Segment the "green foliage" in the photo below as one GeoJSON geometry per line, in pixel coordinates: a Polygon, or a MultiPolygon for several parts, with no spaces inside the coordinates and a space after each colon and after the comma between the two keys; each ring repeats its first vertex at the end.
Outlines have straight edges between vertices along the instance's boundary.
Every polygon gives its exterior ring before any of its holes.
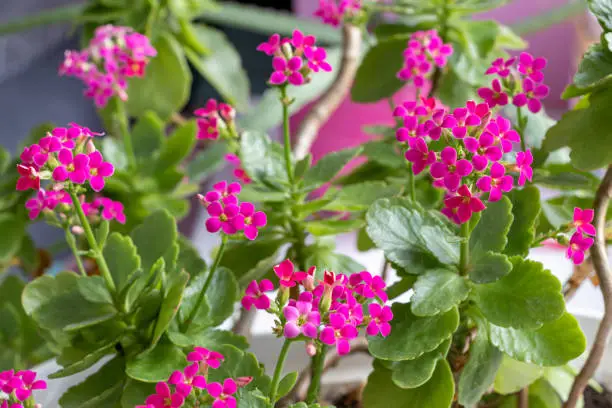
{"type": "Polygon", "coordinates": [[[7,214],[0,214],[0,231],[3,231],[0,235],[0,265],[7,263],[14,257],[21,247],[21,241],[25,234],[25,221],[13,215],[7,214]]]}
{"type": "Polygon", "coordinates": [[[541,210],[539,190],[534,186],[528,186],[520,190],[513,190],[509,195],[512,206],[513,222],[508,233],[508,242],[504,250],[507,255],[517,255],[526,256],[535,238],[535,228],[537,220],[541,210]]]}
{"type": "Polygon", "coordinates": [[[489,203],[487,208],[483,212],[479,222],[473,230],[470,237],[470,250],[476,255],[490,251],[500,252],[506,247],[507,241],[507,236],[513,221],[512,209],[512,205],[510,201],[507,197],[503,197],[500,201],[489,203]]]}
{"type": "Polygon", "coordinates": [[[464,406],[472,406],[478,403],[483,395],[488,391],[495,378],[497,372],[503,357],[502,353],[498,350],[489,342],[486,330],[479,330],[475,339],[470,347],[469,359],[462,372],[459,380],[458,389],[458,402],[464,406]]]}
{"type": "Polygon", "coordinates": [[[383,360],[379,360],[380,363],[392,371],[392,381],[396,386],[404,389],[417,388],[426,383],[432,376],[439,360],[445,359],[451,343],[450,338],[441,344],[438,348],[430,352],[428,352],[413,360],[405,360],[394,362],[390,362],[383,360]]]}
{"type": "Polygon", "coordinates": [[[242,166],[247,172],[251,178],[263,184],[270,183],[287,182],[287,177],[284,162],[283,149],[281,145],[273,141],[264,133],[251,131],[243,134],[241,138],[241,145],[240,154],[242,162],[242,166]]]}
{"type": "Polygon", "coordinates": [[[175,221],[167,211],[159,211],[149,216],[140,226],[133,230],[131,237],[138,250],[142,263],[142,269],[148,271],[151,267],[160,257],[164,258],[168,266],[176,261],[176,258],[172,259],[178,253],[172,254],[173,245],[177,238],[177,229],[175,221]]]}
{"type": "Polygon", "coordinates": [[[131,135],[134,146],[134,153],[137,158],[146,159],[158,152],[164,143],[165,136],[164,131],[164,123],[157,114],[151,111],[146,111],[139,119],[131,130],[131,135]]]}
{"type": "Polygon", "coordinates": [[[104,247],[103,252],[113,279],[118,291],[121,291],[140,267],[140,258],[134,245],[130,237],[122,235],[118,233],[112,233],[104,247]]]}
{"type": "Polygon", "coordinates": [[[504,356],[496,376],[494,384],[494,391],[501,394],[511,394],[517,392],[522,389],[531,384],[544,375],[545,369],[537,365],[521,362],[513,359],[507,356],[504,356]]]}
{"type": "Polygon", "coordinates": [[[416,316],[431,316],[446,312],[465,300],[468,296],[471,288],[466,279],[453,272],[442,269],[436,269],[419,276],[413,287],[414,291],[414,295],[411,299],[412,311],[416,316]]]}
{"type": "Polygon", "coordinates": [[[131,378],[139,381],[148,382],[153,382],[164,381],[168,379],[171,373],[179,367],[185,366],[186,359],[184,354],[181,349],[170,343],[163,342],[158,344],[152,349],[138,356],[127,363],[126,370],[126,374],[131,378]]]}
{"type": "Polygon", "coordinates": [[[512,265],[507,256],[489,251],[487,252],[478,254],[471,259],[469,268],[469,277],[474,282],[483,284],[486,283],[494,282],[506,275],[510,272],[512,265]]]}
{"type": "Polygon", "coordinates": [[[277,392],[277,396],[279,399],[288,394],[293,388],[298,378],[298,372],[294,371],[289,373],[282,378],[279,383],[278,391],[277,392]]]}
{"type": "Polygon", "coordinates": [[[303,182],[307,191],[313,190],[325,183],[332,180],[353,158],[360,154],[361,150],[360,148],[351,148],[342,150],[328,154],[319,160],[315,165],[305,172],[303,182]]]}

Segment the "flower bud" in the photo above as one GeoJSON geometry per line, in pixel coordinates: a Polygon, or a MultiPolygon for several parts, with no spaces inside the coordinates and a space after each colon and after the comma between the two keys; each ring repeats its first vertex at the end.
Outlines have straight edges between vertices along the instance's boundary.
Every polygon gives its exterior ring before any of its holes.
{"type": "Polygon", "coordinates": [[[236,384],[238,388],[241,388],[246,386],[252,382],[253,378],[252,376],[247,376],[243,377],[239,377],[235,379],[236,384]]]}
{"type": "Polygon", "coordinates": [[[86,145],[86,153],[89,154],[90,154],[96,151],[96,148],[92,140],[89,140],[86,145]]]}
{"type": "Polygon", "coordinates": [[[306,352],[308,356],[313,357],[317,354],[317,349],[315,344],[313,343],[315,342],[307,342],[305,345],[306,352]]]}
{"type": "Polygon", "coordinates": [[[82,235],[84,233],[84,229],[80,226],[75,225],[71,227],[71,231],[76,235],[82,235]]]}

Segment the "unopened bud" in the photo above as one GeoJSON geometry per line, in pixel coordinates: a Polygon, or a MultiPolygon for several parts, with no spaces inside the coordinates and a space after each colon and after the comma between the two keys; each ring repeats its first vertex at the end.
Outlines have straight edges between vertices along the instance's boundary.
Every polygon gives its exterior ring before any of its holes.
{"type": "Polygon", "coordinates": [[[235,382],[238,388],[241,388],[246,386],[252,382],[253,378],[252,376],[247,376],[243,377],[239,377],[235,379],[235,382]]]}
{"type": "Polygon", "coordinates": [[[290,43],[288,42],[286,42],[282,44],[281,49],[284,56],[288,59],[292,58],[294,56],[293,53],[293,49],[290,43]]]}
{"type": "Polygon", "coordinates": [[[317,349],[314,343],[313,342],[309,342],[305,344],[305,346],[306,352],[308,356],[313,357],[317,354],[317,349]]]}
{"type": "Polygon", "coordinates": [[[71,231],[76,235],[82,235],[84,233],[84,229],[80,226],[79,226],[76,225],[71,227],[71,231]]]}
{"type": "Polygon", "coordinates": [[[86,145],[86,151],[89,155],[90,154],[96,151],[96,148],[92,140],[89,140],[86,145]]]}
{"type": "Polygon", "coordinates": [[[303,284],[304,288],[308,291],[312,291],[314,290],[316,286],[315,284],[315,280],[313,276],[308,276],[303,280],[303,284]]]}

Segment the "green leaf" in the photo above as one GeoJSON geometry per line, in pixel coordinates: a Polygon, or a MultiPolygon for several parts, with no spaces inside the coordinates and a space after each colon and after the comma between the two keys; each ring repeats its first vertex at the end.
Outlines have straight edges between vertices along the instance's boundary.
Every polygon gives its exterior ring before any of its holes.
{"type": "Polygon", "coordinates": [[[606,0],[588,0],[588,6],[591,11],[597,18],[604,31],[612,31],[612,5],[606,0]]]}
{"type": "Polygon", "coordinates": [[[138,405],[143,403],[149,395],[155,394],[155,384],[141,382],[128,378],[126,382],[123,390],[123,394],[121,398],[121,408],[132,408],[138,405]]]}
{"type": "Polygon", "coordinates": [[[481,399],[484,394],[489,390],[495,379],[499,367],[502,361],[503,354],[492,345],[490,343],[487,337],[486,329],[484,326],[477,334],[475,339],[470,346],[469,359],[462,372],[459,380],[458,391],[458,400],[460,404],[466,407],[475,406],[481,399]]]}
{"type": "Polygon", "coordinates": [[[60,398],[59,403],[62,408],[84,408],[113,407],[117,405],[121,397],[122,389],[126,379],[124,372],[125,364],[123,358],[117,357],[107,363],[98,371],[79,384],[68,389],[60,398]]]}
{"type": "Polygon", "coordinates": [[[254,354],[242,351],[231,345],[228,345],[219,350],[225,357],[224,362],[219,369],[209,371],[210,381],[215,381],[222,382],[227,378],[235,378],[247,376],[253,376],[253,381],[242,389],[247,391],[258,389],[265,394],[268,392],[270,384],[270,378],[266,375],[262,364],[259,362],[254,354]]]}
{"type": "Polygon", "coordinates": [[[475,285],[472,294],[473,299],[488,320],[497,326],[521,329],[537,329],[545,323],[556,320],[562,316],[565,310],[565,304],[561,289],[561,282],[549,271],[544,269],[541,263],[515,257],[511,259],[513,266],[511,272],[496,282],[487,284],[475,285]]]}
{"type": "Polygon", "coordinates": [[[150,382],[166,381],[175,370],[185,366],[186,357],[182,350],[172,344],[160,342],[154,348],[139,355],[135,358],[128,361],[125,372],[131,378],[139,381],[150,382]]]}
{"type": "Polygon", "coordinates": [[[7,214],[2,214],[0,217],[0,231],[3,231],[0,235],[0,264],[5,264],[9,263],[19,250],[26,231],[25,230],[26,225],[23,219],[21,219],[15,215],[7,214]]]}
{"type": "Polygon", "coordinates": [[[501,394],[511,394],[519,391],[543,376],[544,372],[544,368],[536,365],[517,361],[504,355],[494,382],[494,391],[501,394]]]}
{"type": "MultiPolygon", "coordinates": [[[[221,323],[233,313],[234,309],[234,304],[238,295],[238,285],[234,276],[231,271],[223,267],[219,267],[215,272],[208,290],[206,294],[207,303],[210,308],[204,314],[198,311],[192,324],[201,328],[215,326],[221,323]]],[[[209,273],[200,275],[191,281],[189,285],[185,291],[183,305],[181,308],[181,315],[184,317],[189,316],[196,305],[197,299],[204,285],[209,273]]]]}
{"type": "Polygon", "coordinates": [[[361,64],[358,69],[351,91],[352,100],[359,103],[372,103],[391,96],[397,92],[405,83],[399,80],[396,76],[397,72],[402,68],[404,60],[403,56],[403,52],[407,45],[406,36],[401,35],[396,37],[390,37],[370,48],[366,54],[361,64]],[[372,78],[377,78],[377,81],[373,81],[372,78]]]}
{"type": "Polygon", "coordinates": [[[540,379],[529,387],[529,406],[535,408],[561,408],[561,401],[554,388],[544,379],[540,379]]]}
{"type": "MultiPolygon", "coordinates": [[[[385,140],[375,141],[367,143],[363,146],[363,154],[369,159],[383,166],[398,169],[406,168],[406,160],[398,151],[394,143],[389,143],[385,140]]],[[[389,128],[392,132],[394,138],[395,132],[395,128],[389,128]]]]}
{"type": "MultiPolygon", "coordinates": [[[[406,360],[390,363],[387,368],[392,369],[392,380],[395,385],[401,388],[407,389],[420,387],[429,380],[432,376],[439,360],[445,359],[451,344],[450,338],[441,344],[438,348],[430,352],[426,353],[414,360],[406,360]]],[[[386,362],[381,360],[384,365],[386,362]]]]}
{"type": "Polygon", "coordinates": [[[169,168],[180,164],[189,154],[191,152],[196,141],[196,134],[197,130],[195,121],[190,121],[175,130],[163,144],[156,163],[156,172],[162,172],[169,168]]]}
{"type": "Polygon", "coordinates": [[[409,199],[395,198],[378,200],[370,208],[366,217],[368,234],[378,247],[385,251],[385,256],[391,261],[408,270],[415,264],[423,264],[424,260],[435,267],[436,261],[446,264],[454,264],[458,262],[459,258],[458,248],[459,238],[441,219],[438,215],[419,207],[409,199]]]}
{"type": "Polygon", "coordinates": [[[472,232],[470,239],[470,249],[474,256],[479,253],[485,253],[488,251],[501,252],[505,247],[507,243],[507,235],[513,222],[512,205],[509,199],[504,196],[500,201],[489,203],[488,207],[483,211],[480,220],[472,232]]]}
{"type": "Polygon", "coordinates": [[[134,153],[137,158],[149,159],[157,153],[163,145],[165,137],[164,127],[164,123],[154,112],[148,111],[137,121],[131,132],[132,141],[134,146],[134,153]]]}
{"type": "MultiPolygon", "coordinates": [[[[575,378],[575,374],[569,366],[561,366],[559,367],[549,367],[544,370],[544,377],[554,389],[561,399],[563,401],[567,401],[575,378]]],[[[584,408],[584,398],[581,396],[576,406],[579,408],[584,408]]]]}
{"type": "Polygon", "coordinates": [[[294,371],[289,373],[280,380],[278,387],[277,396],[277,400],[288,394],[293,388],[297,380],[298,376],[298,372],[294,371]]]}
{"type": "Polygon", "coordinates": [[[271,182],[287,182],[287,176],[285,166],[283,148],[281,145],[271,140],[265,133],[249,131],[243,134],[241,138],[241,148],[240,150],[242,166],[252,179],[262,182],[268,181],[271,182]]]}
{"type": "Polygon", "coordinates": [[[350,257],[346,255],[334,252],[333,249],[318,245],[312,245],[307,248],[307,252],[309,255],[306,260],[306,265],[311,266],[315,266],[317,269],[317,275],[321,274],[326,270],[334,271],[346,274],[351,274],[365,270],[365,267],[350,257]]]}
{"type": "Polygon", "coordinates": [[[302,179],[306,172],[311,168],[313,157],[311,153],[308,153],[305,157],[295,163],[294,175],[296,180],[302,179]]]}
{"type": "Polygon", "coordinates": [[[22,305],[27,315],[31,315],[40,309],[55,296],[65,292],[69,292],[77,287],[78,276],[72,272],[61,272],[55,277],[44,275],[28,283],[24,289],[22,295],[22,305]]]}
{"type": "Polygon", "coordinates": [[[213,328],[199,328],[196,326],[190,326],[186,333],[182,333],[173,331],[168,331],[168,337],[172,343],[180,347],[188,347],[199,346],[215,350],[224,345],[231,345],[239,349],[244,349],[248,348],[248,343],[245,337],[236,334],[230,331],[211,329],[213,328]]]}
{"type": "Polygon", "coordinates": [[[439,360],[434,372],[430,379],[420,387],[411,389],[403,389],[396,386],[391,380],[391,371],[386,369],[378,362],[374,362],[374,370],[370,375],[363,393],[363,403],[365,407],[372,408],[405,408],[408,401],[410,406],[428,408],[449,408],[452,404],[455,388],[452,372],[448,363],[444,360],[439,360]]]}
{"type": "Polygon", "coordinates": [[[578,190],[593,191],[598,187],[600,181],[598,177],[589,172],[577,171],[570,163],[565,164],[551,164],[541,169],[534,174],[533,182],[554,189],[576,191],[578,190]]]}
{"type": "Polygon", "coordinates": [[[134,306],[138,303],[146,292],[145,290],[149,286],[154,286],[156,282],[158,282],[165,273],[165,262],[163,258],[159,258],[151,268],[147,272],[143,272],[140,270],[136,273],[132,282],[126,286],[127,291],[126,292],[124,302],[125,306],[125,310],[129,311],[133,310],[134,306]]]}
{"type": "Polygon", "coordinates": [[[412,311],[416,316],[431,316],[446,312],[460,303],[467,298],[470,292],[470,287],[465,278],[461,277],[457,273],[442,269],[428,271],[424,274],[419,276],[413,288],[415,293],[411,299],[412,311]]]}
{"type": "Polygon", "coordinates": [[[160,257],[164,257],[166,261],[166,265],[174,264],[175,259],[168,259],[168,252],[171,247],[177,238],[177,229],[175,220],[168,211],[160,210],[150,215],[137,227],[131,232],[131,237],[138,250],[141,260],[141,266],[144,271],[148,271],[151,267],[160,257]]]}
{"type": "Polygon", "coordinates": [[[113,354],[115,350],[116,341],[114,340],[107,344],[89,353],[83,358],[76,362],[66,366],[49,376],[50,379],[53,379],[65,377],[81,372],[92,366],[106,355],[113,354]]]}
{"type": "Polygon", "coordinates": [[[0,146],[0,174],[4,173],[8,167],[11,161],[11,157],[9,152],[3,147],[0,146]]]}
{"type": "Polygon", "coordinates": [[[160,308],[153,335],[151,342],[151,347],[155,346],[170,325],[174,317],[177,313],[183,297],[186,286],[190,276],[186,271],[180,271],[178,275],[175,275],[174,279],[170,282],[160,308]]]}
{"type": "Polygon", "coordinates": [[[216,143],[209,146],[204,150],[196,155],[194,159],[187,164],[187,172],[190,182],[195,183],[200,183],[218,171],[221,166],[225,163],[225,154],[228,152],[226,143],[216,143]]]}
{"type": "Polygon", "coordinates": [[[612,130],[606,116],[612,107],[612,87],[595,91],[590,95],[588,105],[582,109],[574,110],[565,113],[559,122],[548,131],[543,146],[548,152],[567,145],[571,148],[570,157],[573,165],[578,169],[586,171],[594,170],[605,166],[612,161],[612,130]],[[592,148],[597,145],[597,149],[592,148]]]}
{"type": "Polygon", "coordinates": [[[358,218],[356,219],[333,219],[315,220],[307,222],[305,226],[307,231],[316,236],[323,236],[336,235],[356,230],[364,226],[365,222],[363,219],[358,218]]]}
{"type": "Polygon", "coordinates": [[[186,56],[194,67],[223,97],[227,101],[239,110],[247,110],[249,103],[250,92],[248,76],[243,66],[239,53],[223,32],[201,24],[193,25],[195,37],[202,43],[211,45],[212,49],[211,55],[201,56],[190,48],[185,48],[186,56]]]}
{"type": "Polygon", "coordinates": [[[317,188],[327,182],[332,180],[347,164],[361,152],[361,148],[350,148],[327,154],[323,157],[312,167],[304,174],[304,185],[306,190],[312,190],[317,188]]]}
{"type": "Polygon", "coordinates": [[[597,88],[610,85],[612,80],[612,52],[602,44],[599,43],[591,45],[584,55],[582,60],[574,77],[574,82],[573,87],[567,88],[563,95],[564,98],[573,97],[585,94],[591,92],[597,88]]]}
{"type": "Polygon", "coordinates": [[[479,252],[471,261],[469,272],[469,276],[472,281],[481,284],[494,282],[506,275],[511,271],[512,265],[507,256],[489,251],[485,253],[479,252]]]}
{"type": "Polygon", "coordinates": [[[254,279],[260,280],[264,275],[254,275],[255,272],[260,272],[261,274],[270,273],[273,267],[276,263],[277,257],[276,255],[284,241],[279,240],[269,241],[264,241],[256,240],[251,242],[229,243],[226,247],[220,265],[225,267],[232,271],[235,277],[243,283],[243,278],[248,280],[245,285],[254,279]],[[263,267],[260,271],[258,265],[263,267]]]}
{"type": "Polygon", "coordinates": [[[368,251],[369,250],[375,248],[375,245],[373,241],[372,241],[367,233],[366,228],[362,228],[358,230],[357,239],[357,249],[362,252],[368,251]]]}
{"type": "Polygon", "coordinates": [[[78,279],[78,285],[77,285],[81,295],[87,300],[94,303],[108,304],[112,305],[113,301],[111,293],[109,292],[104,280],[101,276],[87,276],[78,279]]]}
{"type": "Polygon", "coordinates": [[[140,267],[140,258],[138,255],[137,250],[129,236],[125,236],[115,232],[110,235],[103,250],[103,254],[105,258],[113,279],[118,291],[121,291],[130,280],[133,275],[140,267]]]}
{"type": "Polygon", "coordinates": [[[330,203],[325,206],[325,209],[335,211],[366,211],[377,199],[390,197],[396,195],[399,191],[398,185],[389,185],[381,181],[377,182],[371,181],[342,187],[330,203]]]}
{"type": "Polygon", "coordinates": [[[391,334],[386,338],[376,337],[369,337],[369,350],[374,357],[384,360],[391,360],[396,361],[414,359],[437,348],[454,333],[459,323],[459,313],[455,307],[446,313],[428,317],[417,317],[412,313],[410,304],[395,303],[392,307],[394,318],[391,324],[392,328],[391,334]]]}
{"type": "Polygon", "coordinates": [[[157,51],[157,56],[152,58],[147,67],[145,78],[133,78],[128,81],[129,97],[127,104],[128,112],[133,116],[139,117],[151,110],[158,114],[162,119],[166,119],[173,113],[178,111],[188,101],[192,79],[191,74],[180,44],[170,35],[164,32],[153,44],[157,51]]]}
{"type": "MultiPolygon", "coordinates": [[[[523,135],[527,147],[539,149],[542,147],[543,141],[546,133],[556,122],[555,120],[548,116],[544,110],[542,110],[535,114],[526,109],[522,109],[522,116],[527,119],[527,123],[523,135]]],[[[518,124],[517,114],[517,110],[515,106],[509,106],[503,110],[503,114],[515,124],[518,124]]]]}
{"type": "Polygon", "coordinates": [[[541,210],[539,189],[534,186],[528,186],[520,190],[514,190],[508,194],[512,205],[512,211],[514,220],[507,235],[508,241],[504,252],[509,255],[514,255],[527,256],[530,248],[535,238],[535,226],[541,210]]]}
{"type": "Polygon", "coordinates": [[[474,86],[460,77],[452,66],[450,66],[445,74],[441,78],[437,93],[440,100],[446,105],[452,108],[461,107],[465,105],[465,101],[470,100],[476,100],[478,97],[474,86]]]}
{"type": "Polygon", "coordinates": [[[557,320],[546,323],[540,328],[534,331],[510,328],[503,328],[490,323],[489,328],[490,340],[496,347],[516,360],[546,366],[562,365],[580,356],[586,348],[586,340],[577,321],[573,316],[566,312],[557,320]]]}

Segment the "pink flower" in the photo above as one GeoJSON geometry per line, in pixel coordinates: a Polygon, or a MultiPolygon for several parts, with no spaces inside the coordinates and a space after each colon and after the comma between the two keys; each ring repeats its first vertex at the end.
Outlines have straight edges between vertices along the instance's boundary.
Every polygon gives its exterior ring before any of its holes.
{"type": "Polygon", "coordinates": [[[226,122],[230,122],[234,120],[236,115],[236,111],[231,105],[224,103],[219,103],[218,113],[226,122]]]}
{"type": "Polygon", "coordinates": [[[312,311],[313,304],[310,302],[297,301],[295,306],[285,306],[283,310],[283,314],[286,320],[284,331],[284,336],[289,339],[294,338],[302,334],[307,337],[315,339],[318,333],[318,327],[320,324],[320,315],[318,311],[312,311]]]}
{"type": "Polygon", "coordinates": [[[234,380],[230,378],[224,380],[223,387],[221,384],[216,382],[209,384],[207,388],[208,392],[215,400],[212,405],[212,408],[236,408],[237,405],[236,400],[232,395],[236,393],[237,389],[237,386],[234,380]]]}
{"type": "Polygon", "coordinates": [[[463,139],[468,133],[468,128],[481,125],[482,119],[490,113],[488,105],[484,103],[480,104],[477,104],[473,101],[468,101],[466,107],[456,108],[451,115],[446,116],[443,122],[442,126],[446,128],[452,129],[453,136],[459,139],[463,139]]]}
{"type": "Polygon", "coordinates": [[[332,313],[329,317],[330,324],[321,331],[320,340],[327,345],[336,345],[336,349],[339,355],[344,355],[349,353],[350,349],[350,341],[358,336],[358,331],[356,327],[347,323],[346,317],[340,313],[332,313]]]}
{"type": "Polygon", "coordinates": [[[104,161],[102,156],[99,151],[94,151],[88,155],[89,157],[89,181],[91,186],[94,191],[99,192],[104,188],[105,182],[104,178],[112,176],[114,173],[114,168],[112,164],[104,161]]]}
{"type": "Polygon", "coordinates": [[[267,223],[267,218],[265,213],[261,211],[255,211],[255,208],[253,204],[249,202],[244,202],[240,204],[240,211],[234,219],[234,225],[237,230],[243,230],[246,237],[250,240],[254,240],[258,235],[258,229],[264,227],[267,223]]]}
{"type": "Polygon", "coordinates": [[[274,286],[271,281],[267,279],[264,279],[258,283],[255,279],[246,287],[245,294],[241,301],[242,305],[246,310],[250,310],[252,306],[260,310],[267,310],[270,306],[270,298],[263,292],[268,292],[274,290],[274,286]]]}
{"type": "Polygon", "coordinates": [[[431,164],[436,162],[436,155],[434,151],[429,151],[426,143],[423,138],[419,138],[414,140],[412,144],[410,149],[405,153],[405,158],[412,163],[412,170],[415,175],[419,174],[426,168],[431,164]]]}
{"type": "Polygon", "coordinates": [[[536,82],[540,82],[544,80],[544,75],[542,71],[547,65],[547,61],[544,57],[535,58],[529,53],[524,52],[520,54],[517,69],[520,73],[528,77],[532,80],[536,82]]]}
{"type": "Polygon", "coordinates": [[[439,140],[441,135],[444,128],[444,121],[446,116],[446,111],[443,109],[438,109],[432,112],[432,117],[425,122],[425,129],[428,133],[429,137],[433,140],[439,140]]]}
{"type": "Polygon", "coordinates": [[[194,387],[202,390],[207,388],[207,382],[204,376],[198,374],[200,369],[199,364],[195,363],[186,367],[183,372],[179,371],[174,371],[169,378],[168,383],[176,386],[176,391],[186,398],[190,395],[193,388],[194,387]]]}
{"type": "Polygon", "coordinates": [[[501,159],[503,154],[501,148],[494,145],[495,141],[495,137],[491,133],[485,132],[481,134],[479,139],[472,137],[466,137],[464,140],[464,145],[469,152],[473,153],[472,162],[475,170],[482,171],[488,166],[489,161],[495,162],[501,159]]]}
{"type": "Polygon", "coordinates": [[[40,190],[40,176],[38,170],[34,166],[18,164],[17,169],[19,176],[16,185],[16,190],[21,191],[25,191],[31,189],[36,190],[40,190]]]}
{"type": "Polygon", "coordinates": [[[542,107],[540,100],[546,97],[549,92],[549,87],[543,84],[538,84],[533,80],[528,77],[524,79],[522,84],[523,92],[516,95],[513,100],[513,104],[518,107],[527,106],[532,113],[536,113],[540,111],[542,107]]]}
{"type": "Polygon", "coordinates": [[[52,204],[54,209],[56,203],[52,200],[47,197],[47,193],[44,189],[40,189],[37,193],[36,197],[30,199],[25,202],[25,207],[28,211],[28,215],[31,220],[35,219],[39,216],[40,212],[51,207],[49,204],[52,204]]]}
{"type": "Polygon", "coordinates": [[[288,60],[283,57],[276,57],[272,60],[274,71],[271,75],[269,80],[272,85],[281,85],[287,82],[293,85],[298,86],[303,84],[305,80],[300,70],[302,69],[303,62],[300,57],[295,56],[288,60]]]}
{"type": "Polygon", "coordinates": [[[208,117],[216,115],[219,106],[218,102],[214,99],[213,98],[209,98],[203,108],[199,108],[194,111],[194,114],[197,116],[204,117],[208,117]]]}
{"type": "Polygon", "coordinates": [[[224,360],[224,356],[220,353],[215,351],[209,350],[205,348],[196,346],[192,352],[187,355],[187,361],[200,363],[200,369],[202,369],[202,366],[211,367],[214,369],[216,369],[220,367],[222,361],[224,360]]]}
{"type": "Polygon", "coordinates": [[[521,139],[519,133],[512,129],[512,124],[508,119],[501,117],[497,117],[488,124],[483,134],[488,134],[501,144],[503,152],[507,153],[512,151],[514,143],[519,143],[521,139]]]}
{"type": "Polygon", "coordinates": [[[502,90],[501,82],[496,77],[491,84],[491,88],[482,87],[478,89],[478,94],[489,106],[491,108],[498,106],[504,106],[508,104],[509,100],[508,94],[502,90]]]}
{"type": "Polygon", "coordinates": [[[463,185],[458,188],[456,196],[452,196],[445,199],[444,202],[445,207],[442,209],[442,213],[454,222],[458,224],[463,224],[469,220],[474,212],[480,212],[486,208],[482,201],[477,197],[473,196],[470,190],[466,185],[463,185]]]}
{"type": "Polygon", "coordinates": [[[499,201],[501,199],[503,192],[508,192],[512,190],[513,186],[513,178],[509,175],[505,175],[505,169],[503,165],[497,162],[492,165],[490,172],[490,176],[484,176],[479,179],[476,184],[479,189],[486,192],[489,192],[489,196],[488,200],[491,202],[499,201]]]}
{"type": "Polygon", "coordinates": [[[270,56],[277,54],[280,52],[281,43],[281,39],[279,34],[274,34],[269,37],[268,41],[261,43],[256,49],[265,53],[270,56]]]}
{"type": "Polygon", "coordinates": [[[165,382],[159,382],[156,386],[156,394],[150,396],[145,400],[146,404],[150,404],[157,408],[177,408],[182,406],[184,402],[184,398],[179,392],[171,393],[169,385],[165,382]]]}
{"type": "Polygon", "coordinates": [[[424,124],[419,124],[417,116],[404,116],[404,126],[397,129],[396,134],[396,139],[401,142],[409,142],[414,139],[418,137],[423,137],[427,135],[424,124]]]}
{"type": "Polygon", "coordinates": [[[305,272],[295,271],[293,263],[288,258],[286,260],[277,265],[273,268],[276,275],[278,276],[280,285],[284,287],[292,287],[307,277],[307,273],[305,272]]]}
{"type": "Polygon", "coordinates": [[[238,182],[229,183],[228,185],[227,181],[222,181],[213,185],[213,189],[205,194],[204,198],[205,202],[209,204],[216,201],[221,201],[224,205],[228,205],[232,204],[237,205],[238,201],[237,195],[241,192],[241,186],[238,182]]]}
{"type": "Polygon", "coordinates": [[[63,149],[58,153],[58,158],[60,165],[54,169],[52,176],[55,181],[62,182],[68,179],[74,183],[78,184],[82,184],[89,178],[89,157],[85,154],[80,153],[74,156],[71,150],[63,149]]]}
{"type": "Polygon", "coordinates": [[[518,185],[523,186],[526,182],[526,180],[532,181],[533,171],[531,165],[533,161],[533,157],[531,152],[529,149],[524,152],[518,152],[516,158],[516,163],[514,167],[514,170],[519,172],[519,176],[518,185]]]}
{"type": "Polygon", "coordinates": [[[356,327],[362,324],[364,318],[363,313],[363,308],[362,304],[358,302],[355,298],[350,292],[346,292],[344,296],[346,303],[341,303],[337,301],[332,304],[331,310],[335,311],[338,313],[340,313],[346,317],[348,323],[356,327]]]}
{"type": "Polygon", "coordinates": [[[457,160],[457,152],[452,146],[446,146],[441,153],[441,161],[433,163],[430,170],[432,177],[444,180],[444,186],[450,191],[456,191],[460,184],[462,177],[469,175],[472,172],[473,166],[468,160],[464,159],[457,160]]]}
{"type": "Polygon", "coordinates": [[[28,399],[32,394],[32,390],[43,390],[47,388],[47,383],[43,380],[36,380],[36,375],[37,375],[34,371],[27,370],[16,373],[21,378],[22,384],[19,388],[15,389],[15,395],[19,401],[24,401],[28,399]]]}
{"type": "Polygon", "coordinates": [[[510,73],[510,68],[516,60],[515,58],[511,58],[505,61],[503,58],[498,58],[492,62],[491,66],[486,70],[485,74],[487,75],[496,74],[503,78],[507,77],[510,73]]]}
{"type": "Polygon", "coordinates": [[[423,87],[425,84],[425,77],[432,71],[432,65],[427,59],[425,55],[411,55],[405,58],[405,59],[403,68],[397,73],[397,78],[403,81],[407,81],[412,80],[415,87],[423,87]]]}
{"type": "Polygon", "coordinates": [[[332,68],[330,64],[326,61],[327,54],[324,48],[316,47],[309,47],[304,50],[304,55],[308,61],[308,66],[312,71],[317,72],[321,70],[327,72],[331,72],[332,68]]]}
{"type": "Polygon", "coordinates": [[[354,274],[348,279],[355,288],[355,292],[364,297],[370,299],[376,298],[377,297],[384,302],[388,300],[386,292],[385,293],[386,284],[380,276],[372,276],[372,274],[366,271],[363,271],[358,274],[354,274]]]}
{"type": "Polygon", "coordinates": [[[429,112],[428,111],[427,107],[420,104],[416,101],[406,101],[399,105],[394,109],[393,114],[394,117],[399,117],[404,118],[408,116],[427,116],[429,112]]]}
{"type": "Polygon", "coordinates": [[[371,336],[375,336],[379,333],[384,337],[388,336],[391,331],[391,326],[389,323],[393,318],[393,314],[391,308],[388,306],[382,306],[377,303],[371,303],[368,307],[369,313],[372,320],[371,320],[366,329],[367,334],[371,336]]]}
{"type": "Polygon", "coordinates": [[[20,159],[23,165],[36,165],[38,168],[39,166],[35,164],[34,157],[38,155],[39,154],[41,149],[39,145],[35,144],[30,146],[24,147],[24,149],[20,156],[20,159]]]}
{"type": "Polygon", "coordinates": [[[315,46],[316,40],[315,36],[311,35],[304,35],[301,31],[297,29],[293,31],[291,39],[286,39],[285,41],[290,43],[295,49],[295,54],[299,56],[303,54],[307,50],[315,46]]]}
{"type": "Polygon", "coordinates": [[[36,165],[40,167],[44,166],[48,159],[49,153],[57,152],[62,148],[62,144],[58,137],[51,136],[48,136],[41,138],[38,144],[39,148],[39,152],[34,155],[33,160],[36,165]]]}
{"type": "Polygon", "coordinates": [[[585,253],[592,246],[594,242],[593,238],[583,236],[581,232],[577,231],[572,236],[570,240],[569,246],[567,250],[567,257],[573,261],[573,263],[577,265],[582,263],[585,257],[585,253]]]}
{"type": "Polygon", "coordinates": [[[101,213],[103,219],[110,221],[114,219],[121,224],[125,224],[126,220],[126,217],[124,213],[124,207],[122,203],[118,201],[114,201],[105,197],[102,202],[103,209],[101,213]]]}
{"type": "Polygon", "coordinates": [[[207,211],[210,217],[206,220],[205,224],[208,232],[215,233],[221,229],[224,233],[230,235],[236,233],[237,231],[233,220],[239,212],[239,207],[234,204],[229,204],[224,206],[219,202],[213,202],[207,207],[207,211]]]}
{"type": "Polygon", "coordinates": [[[211,116],[212,117],[198,118],[196,122],[198,129],[196,137],[200,140],[207,139],[214,140],[218,139],[220,133],[219,130],[219,126],[217,117],[211,116]]]}
{"type": "Polygon", "coordinates": [[[576,228],[577,232],[583,233],[589,235],[596,236],[596,230],[592,223],[594,216],[594,209],[581,209],[575,206],[573,216],[573,221],[572,225],[576,228]]]}
{"type": "Polygon", "coordinates": [[[447,64],[447,59],[453,52],[453,48],[451,44],[444,44],[441,38],[434,32],[436,34],[432,34],[426,49],[435,64],[439,67],[443,67],[447,64]]]}

